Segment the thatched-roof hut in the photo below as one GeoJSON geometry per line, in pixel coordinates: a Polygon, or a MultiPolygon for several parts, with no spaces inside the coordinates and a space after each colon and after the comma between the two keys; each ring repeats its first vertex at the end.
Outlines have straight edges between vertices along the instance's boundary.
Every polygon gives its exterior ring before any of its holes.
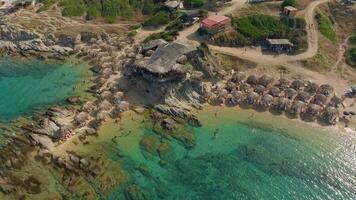
{"type": "Polygon", "coordinates": [[[325,108],[325,109],[321,117],[323,120],[325,122],[331,125],[335,125],[337,123],[339,116],[338,110],[334,107],[328,106],[330,107],[325,108]]]}
{"type": "Polygon", "coordinates": [[[265,109],[271,106],[273,102],[273,96],[270,95],[270,94],[266,94],[262,96],[260,101],[259,104],[259,105],[265,109]]]}
{"type": "Polygon", "coordinates": [[[278,97],[276,101],[273,106],[274,110],[279,111],[277,112],[282,112],[288,109],[288,107],[290,103],[290,102],[287,98],[283,97],[278,97]]]}
{"type": "Polygon", "coordinates": [[[271,83],[272,85],[273,79],[274,81],[273,77],[272,77],[268,75],[265,75],[261,76],[258,80],[258,84],[263,85],[261,86],[268,87],[271,83]]]}
{"type": "Polygon", "coordinates": [[[290,87],[298,91],[299,90],[301,90],[305,85],[304,81],[299,79],[294,80],[291,84],[290,87]]]}
{"type": "Polygon", "coordinates": [[[300,92],[299,92],[297,96],[296,96],[294,100],[299,100],[303,102],[308,103],[311,97],[310,94],[304,91],[300,92]]]}
{"type": "Polygon", "coordinates": [[[284,78],[282,78],[278,80],[278,84],[276,84],[277,87],[281,89],[284,89],[289,88],[290,84],[290,81],[284,78]]]}
{"type": "Polygon", "coordinates": [[[246,93],[252,92],[253,90],[252,86],[250,84],[246,83],[242,83],[239,88],[240,90],[241,91],[242,91],[246,93]]]}
{"type": "Polygon", "coordinates": [[[238,73],[234,73],[231,78],[230,81],[235,82],[233,83],[238,83],[238,84],[243,82],[246,77],[246,76],[245,74],[241,72],[236,72],[238,73]]]}
{"type": "Polygon", "coordinates": [[[245,103],[248,105],[255,105],[257,104],[259,99],[259,95],[258,94],[254,92],[249,92],[251,93],[248,93],[245,99],[245,103]]]}
{"type": "Polygon", "coordinates": [[[285,89],[284,93],[284,97],[288,98],[289,99],[293,99],[297,93],[297,91],[292,88],[289,88],[285,89]]]}
{"type": "Polygon", "coordinates": [[[320,86],[317,92],[318,94],[322,94],[328,97],[329,96],[333,93],[334,89],[331,85],[327,84],[324,84],[320,86]]]}
{"type": "Polygon", "coordinates": [[[327,97],[325,95],[321,94],[317,94],[312,98],[311,103],[316,104],[322,106],[324,106],[325,105],[327,101],[327,97]]]}
{"type": "Polygon", "coordinates": [[[305,91],[312,95],[316,94],[317,90],[318,92],[319,86],[319,85],[315,83],[311,82],[308,84],[307,85],[304,91],[305,91]]]}
{"type": "Polygon", "coordinates": [[[307,105],[303,102],[298,100],[297,101],[293,101],[293,102],[289,109],[288,110],[288,114],[292,116],[296,116],[303,112],[306,106],[307,105]]]}
{"type": "Polygon", "coordinates": [[[274,87],[274,86],[270,88],[269,93],[271,95],[274,97],[279,97],[281,93],[281,91],[278,87],[274,87]]]}
{"type": "Polygon", "coordinates": [[[251,85],[256,85],[258,83],[258,79],[255,75],[251,75],[247,78],[246,83],[247,83],[251,85]]]}
{"type": "Polygon", "coordinates": [[[312,104],[309,104],[303,113],[303,118],[306,119],[315,120],[318,115],[319,115],[321,108],[319,105],[314,104],[310,103],[312,104]]]}
{"type": "Polygon", "coordinates": [[[266,90],[266,87],[262,85],[257,85],[254,87],[254,91],[259,94],[263,94],[266,90]]]}

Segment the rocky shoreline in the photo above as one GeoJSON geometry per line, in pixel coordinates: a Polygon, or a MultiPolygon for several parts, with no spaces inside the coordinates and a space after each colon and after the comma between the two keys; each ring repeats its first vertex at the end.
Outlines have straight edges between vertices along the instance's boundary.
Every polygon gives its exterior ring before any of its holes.
{"type": "MultiPolygon", "coordinates": [[[[79,156],[72,152],[59,156],[54,154],[53,149],[60,148],[61,143],[70,141],[74,134],[81,140],[88,136],[94,136],[101,124],[110,118],[118,119],[121,113],[132,109],[142,114],[148,108],[160,113],[159,124],[164,130],[175,130],[175,119],[182,120],[196,126],[201,125],[198,119],[192,114],[191,110],[201,108],[206,102],[214,105],[225,104],[229,106],[238,106],[266,110],[279,114],[285,113],[289,116],[296,117],[300,115],[303,120],[312,121],[319,119],[329,125],[335,125],[339,118],[339,108],[342,104],[343,98],[335,95],[331,86],[326,84],[319,86],[314,83],[297,80],[290,81],[282,78],[277,81],[272,77],[266,75],[259,77],[253,75],[248,77],[242,72],[216,70],[218,65],[213,54],[203,45],[196,49],[187,48],[184,44],[152,41],[148,44],[139,44],[127,37],[107,34],[99,34],[88,32],[82,32],[74,38],[67,35],[61,35],[57,37],[51,34],[45,35],[33,32],[16,25],[11,25],[2,20],[0,24],[0,52],[12,55],[32,56],[43,59],[64,59],[71,55],[89,62],[96,77],[90,91],[96,97],[96,101],[81,102],[75,98],[68,99],[71,104],[79,104],[81,108],[73,108],[53,107],[38,119],[21,126],[16,135],[11,137],[9,142],[0,152],[0,189],[3,193],[10,194],[20,189],[16,177],[12,176],[12,170],[20,169],[30,154],[34,153],[36,159],[48,164],[52,164],[71,173],[96,177],[102,169],[95,160],[79,156]],[[178,47],[183,50],[162,66],[172,65],[169,71],[157,70],[155,58],[177,50],[178,47]],[[136,102],[132,95],[148,101],[144,104],[136,102]]],[[[40,184],[35,178],[31,178],[34,188],[26,189],[25,181],[21,186],[27,190],[37,190],[40,184]]],[[[195,142],[187,139],[186,135],[177,138],[185,143],[187,147],[191,147],[195,142]]]]}

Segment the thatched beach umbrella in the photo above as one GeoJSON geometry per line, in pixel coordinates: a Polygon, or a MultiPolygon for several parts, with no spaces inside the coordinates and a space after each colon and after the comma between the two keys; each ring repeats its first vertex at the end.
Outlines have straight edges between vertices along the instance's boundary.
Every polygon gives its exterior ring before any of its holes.
{"type": "Polygon", "coordinates": [[[111,99],[112,101],[113,96],[111,92],[109,91],[104,91],[100,94],[100,98],[104,100],[105,99],[110,101],[111,99]]]}
{"type": "Polygon", "coordinates": [[[304,81],[299,79],[297,79],[292,82],[290,87],[298,91],[299,90],[301,90],[305,85],[304,81]]]}
{"type": "Polygon", "coordinates": [[[241,91],[242,91],[246,93],[252,92],[253,90],[252,86],[250,84],[246,83],[242,83],[239,88],[240,90],[241,91]]]}
{"type": "Polygon", "coordinates": [[[236,90],[231,93],[234,99],[234,100],[237,104],[241,103],[244,99],[245,95],[243,92],[236,90]]]}
{"type": "Polygon", "coordinates": [[[95,102],[91,101],[87,101],[89,102],[84,103],[81,109],[83,111],[90,113],[93,111],[97,109],[97,104],[96,106],[95,102]]]}
{"type": "Polygon", "coordinates": [[[117,109],[121,112],[128,111],[130,107],[130,104],[126,101],[122,101],[117,105],[117,109]]]}
{"type": "Polygon", "coordinates": [[[110,110],[112,106],[110,102],[106,100],[103,100],[99,105],[100,110],[110,110]]]}
{"type": "Polygon", "coordinates": [[[270,94],[266,94],[262,96],[260,101],[259,104],[259,105],[265,109],[266,109],[272,105],[273,101],[273,96],[270,95],[270,94]]]}
{"type": "Polygon", "coordinates": [[[219,104],[223,104],[225,101],[229,93],[228,92],[226,89],[220,89],[219,88],[217,97],[217,101],[219,104]]]}
{"type": "Polygon", "coordinates": [[[251,75],[247,78],[246,83],[247,83],[251,85],[256,85],[258,83],[258,79],[255,75],[251,75]]]}
{"type": "Polygon", "coordinates": [[[293,99],[297,93],[296,90],[295,90],[292,88],[288,88],[286,89],[285,89],[284,93],[284,97],[288,98],[289,99],[293,99]]]}
{"type": "Polygon", "coordinates": [[[322,106],[324,106],[326,104],[327,98],[325,95],[321,94],[317,94],[312,98],[311,103],[316,104],[322,106]]]}
{"type": "Polygon", "coordinates": [[[109,112],[107,111],[100,111],[96,116],[96,120],[99,121],[104,121],[109,118],[109,112]]]}
{"type": "Polygon", "coordinates": [[[237,86],[234,82],[230,81],[229,80],[226,84],[225,88],[229,91],[231,91],[235,90],[237,86]]]}
{"type": "Polygon", "coordinates": [[[290,84],[290,81],[284,78],[282,78],[278,80],[278,84],[276,85],[278,88],[283,89],[289,88],[290,84]]]}
{"type": "Polygon", "coordinates": [[[81,112],[77,114],[74,118],[75,123],[78,125],[83,123],[87,120],[89,119],[89,114],[85,112],[81,112]]]}
{"type": "Polygon", "coordinates": [[[233,95],[232,94],[228,94],[227,99],[226,97],[225,104],[228,106],[236,106],[238,103],[235,99],[233,95]]]}
{"type": "Polygon", "coordinates": [[[258,84],[263,85],[261,86],[268,87],[271,83],[272,85],[273,80],[274,80],[272,76],[266,75],[261,76],[258,80],[258,84]]]}
{"type": "Polygon", "coordinates": [[[319,105],[314,104],[310,103],[312,104],[309,104],[305,110],[305,112],[303,114],[305,119],[308,119],[315,120],[318,115],[319,115],[321,108],[319,105]]]}
{"type": "Polygon", "coordinates": [[[334,89],[331,85],[327,84],[324,84],[320,86],[317,92],[318,94],[322,94],[328,97],[330,95],[333,93],[334,89]]]}
{"type": "Polygon", "coordinates": [[[245,99],[245,103],[248,105],[255,105],[257,104],[259,99],[259,95],[258,94],[254,92],[249,92],[251,93],[248,93],[245,99]]]}
{"type": "Polygon", "coordinates": [[[306,87],[304,91],[305,91],[312,95],[316,94],[317,90],[318,92],[319,86],[319,85],[315,83],[311,82],[312,83],[309,83],[306,87]]]}
{"type": "Polygon", "coordinates": [[[274,86],[269,89],[269,94],[273,96],[274,97],[279,97],[281,93],[281,90],[277,87],[274,86]]]}
{"type": "Polygon", "coordinates": [[[245,74],[241,72],[236,72],[238,73],[234,73],[231,78],[230,81],[235,82],[233,83],[237,83],[239,84],[243,82],[246,77],[246,76],[245,74]]]}
{"type": "Polygon", "coordinates": [[[255,92],[259,94],[263,94],[266,90],[265,86],[261,85],[256,85],[254,89],[255,92]]]}
{"type": "Polygon", "coordinates": [[[290,102],[287,98],[283,97],[279,97],[278,99],[277,97],[277,101],[276,101],[273,106],[274,110],[279,111],[277,112],[282,112],[286,110],[287,110],[288,107],[290,102]]]}
{"type": "Polygon", "coordinates": [[[294,116],[296,116],[303,112],[305,107],[306,107],[306,104],[304,102],[297,100],[298,101],[294,101],[288,110],[289,115],[294,116]]]}
{"type": "Polygon", "coordinates": [[[341,105],[339,104],[342,104],[343,100],[339,97],[337,97],[336,95],[334,96],[330,99],[330,101],[328,105],[333,107],[337,108],[341,105]]]}
{"type": "Polygon", "coordinates": [[[328,106],[330,107],[326,107],[322,115],[322,119],[327,123],[333,125],[335,125],[337,122],[339,117],[338,110],[334,107],[328,106]]]}
{"type": "Polygon", "coordinates": [[[304,91],[300,92],[299,92],[297,96],[296,96],[294,100],[299,100],[303,102],[308,103],[311,97],[310,94],[304,91]]]}

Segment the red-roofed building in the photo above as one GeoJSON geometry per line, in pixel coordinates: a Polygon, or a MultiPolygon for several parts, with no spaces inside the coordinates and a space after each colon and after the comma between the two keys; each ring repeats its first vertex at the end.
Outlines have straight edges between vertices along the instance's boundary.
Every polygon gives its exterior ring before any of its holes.
{"type": "Polygon", "coordinates": [[[229,17],[216,15],[213,15],[208,17],[203,20],[202,20],[201,24],[201,28],[202,28],[208,32],[213,34],[221,31],[225,29],[226,26],[230,24],[231,21],[229,17]]]}

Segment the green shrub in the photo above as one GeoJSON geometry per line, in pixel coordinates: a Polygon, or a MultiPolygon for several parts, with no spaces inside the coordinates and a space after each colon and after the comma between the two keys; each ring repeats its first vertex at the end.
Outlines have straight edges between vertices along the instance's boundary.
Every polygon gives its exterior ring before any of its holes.
{"type": "Polygon", "coordinates": [[[88,7],[86,19],[89,20],[91,20],[101,16],[101,4],[99,3],[95,3],[97,4],[89,5],[88,7]]]}
{"type": "Polygon", "coordinates": [[[139,23],[140,24],[135,24],[130,26],[129,29],[130,30],[136,30],[140,28],[141,28],[142,25],[139,23]]]}
{"type": "Polygon", "coordinates": [[[41,3],[44,5],[38,9],[37,12],[41,12],[49,9],[49,7],[50,7],[58,1],[59,0],[39,0],[39,3],[41,3]]]}
{"type": "Polygon", "coordinates": [[[198,8],[203,6],[205,2],[204,0],[184,0],[184,6],[188,8],[198,8]]]}
{"type": "Polygon", "coordinates": [[[149,13],[152,6],[156,8],[156,4],[154,4],[154,0],[146,0],[144,5],[142,6],[142,0],[81,0],[39,0],[40,3],[43,3],[43,6],[37,11],[40,12],[46,10],[52,5],[58,3],[63,9],[63,16],[80,16],[86,13],[86,17],[88,20],[93,19],[98,17],[102,17],[106,18],[110,22],[115,22],[118,17],[128,18],[132,17],[134,12],[144,10],[149,13]]]}
{"type": "Polygon", "coordinates": [[[201,28],[200,27],[197,31],[198,35],[203,36],[205,36],[209,34],[205,29],[201,28]]]}
{"type": "Polygon", "coordinates": [[[236,30],[251,42],[257,42],[264,39],[269,38],[287,38],[288,33],[290,29],[288,25],[277,17],[265,15],[253,15],[234,20],[234,25],[236,28],[236,30]]]}
{"type": "Polygon", "coordinates": [[[348,51],[346,55],[346,62],[351,66],[355,68],[356,68],[356,48],[352,48],[349,50],[348,51]]]}
{"type": "Polygon", "coordinates": [[[137,35],[138,33],[138,32],[134,30],[135,31],[131,31],[126,35],[129,37],[133,37],[137,35]]]}
{"type": "Polygon", "coordinates": [[[350,38],[349,40],[352,45],[356,45],[356,33],[354,33],[350,38]]]}
{"type": "Polygon", "coordinates": [[[337,40],[336,34],[330,21],[325,15],[319,13],[319,14],[316,15],[316,17],[318,20],[319,29],[320,33],[330,40],[334,42],[337,40]]]}
{"type": "Polygon", "coordinates": [[[282,9],[283,8],[287,6],[294,6],[292,7],[296,6],[296,0],[284,0],[281,5],[282,9]]]}
{"type": "Polygon", "coordinates": [[[199,9],[198,14],[198,15],[200,18],[204,18],[208,16],[209,14],[207,10],[203,9],[199,9]]]}
{"type": "Polygon", "coordinates": [[[177,20],[172,21],[174,22],[169,23],[165,29],[167,31],[179,31],[183,29],[184,28],[183,23],[181,19],[177,19],[177,20]]]}
{"type": "Polygon", "coordinates": [[[144,42],[146,42],[157,39],[163,39],[167,41],[173,41],[176,35],[177,37],[178,33],[179,32],[171,31],[161,31],[163,32],[155,33],[151,34],[151,35],[146,38],[145,38],[144,42]]]}
{"type": "Polygon", "coordinates": [[[167,24],[170,20],[169,15],[170,14],[164,11],[159,11],[154,15],[143,23],[143,26],[150,27],[158,27],[167,24]]]}

